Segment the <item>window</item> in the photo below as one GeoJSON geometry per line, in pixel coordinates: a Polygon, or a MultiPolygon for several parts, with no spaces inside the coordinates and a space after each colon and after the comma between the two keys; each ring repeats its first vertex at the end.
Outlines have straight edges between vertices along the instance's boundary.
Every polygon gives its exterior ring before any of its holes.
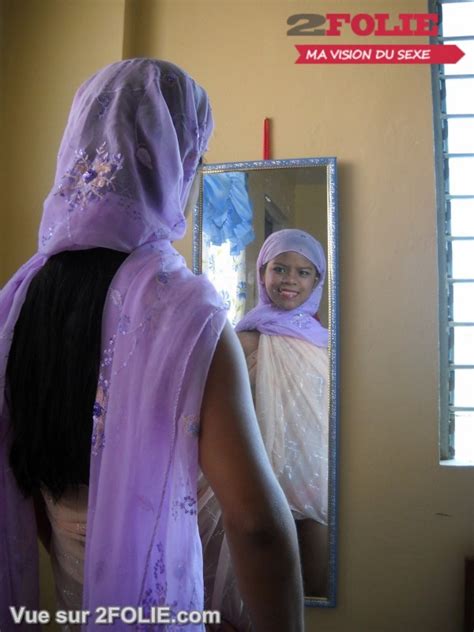
{"type": "Polygon", "coordinates": [[[438,233],[440,284],[440,361],[441,371],[440,394],[440,451],[442,463],[454,459],[456,463],[474,464],[474,0],[431,0],[430,11],[440,15],[439,35],[431,43],[457,44],[466,55],[457,63],[443,66],[433,66],[433,90],[438,212],[438,233]]]}

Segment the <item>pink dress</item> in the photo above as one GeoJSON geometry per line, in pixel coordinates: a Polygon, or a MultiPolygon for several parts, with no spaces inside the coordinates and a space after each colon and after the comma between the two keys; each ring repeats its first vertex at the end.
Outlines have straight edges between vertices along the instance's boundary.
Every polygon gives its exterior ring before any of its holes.
{"type": "Polygon", "coordinates": [[[86,530],[88,496],[88,486],[80,485],[78,489],[65,492],[56,504],[47,490],[41,490],[45,502],[47,514],[51,527],[51,534],[50,555],[56,591],[57,605],[58,610],[80,610],[82,606],[84,566],[86,530]]]}

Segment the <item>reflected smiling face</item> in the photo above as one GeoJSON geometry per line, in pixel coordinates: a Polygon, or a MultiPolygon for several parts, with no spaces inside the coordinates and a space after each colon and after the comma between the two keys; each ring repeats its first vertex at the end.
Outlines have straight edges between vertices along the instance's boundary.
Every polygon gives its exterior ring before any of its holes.
{"type": "Polygon", "coordinates": [[[267,263],[261,274],[268,296],[275,305],[281,309],[289,310],[297,308],[308,299],[319,279],[315,266],[304,255],[290,251],[278,255],[267,263]]]}

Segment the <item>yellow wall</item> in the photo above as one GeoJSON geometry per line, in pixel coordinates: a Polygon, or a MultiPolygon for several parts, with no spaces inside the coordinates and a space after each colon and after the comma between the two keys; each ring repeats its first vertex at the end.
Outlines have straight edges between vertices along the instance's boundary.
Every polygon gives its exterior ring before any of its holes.
{"type": "MultiPolygon", "coordinates": [[[[167,58],[186,68],[211,94],[216,124],[207,162],[261,159],[261,133],[264,116],[272,119],[274,158],[336,155],[339,162],[341,241],[341,418],[340,465],[339,604],[335,610],[313,609],[306,612],[309,632],[458,632],[461,628],[463,601],[463,557],[474,552],[472,488],[474,479],[473,469],[438,466],[437,394],[438,390],[436,228],[430,69],[423,66],[295,66],[294,38],[286,36],[286,18],[293,13],[374,11],[374,2],[346,0],[142,0],[138,2],[117,0],[7,1],[7,151],[9,216],[2,225],[9,234],[4,264],[8,274],[34,250],[41,205],[52,179],[56,149],[74,87],[91,72],[125,52],[126,56],[146,55],[167,58]]],[[[426,12],[425,0],[378,0],[377,12],[426,12]]]]}
{"type": "Polygon", "coordinates": [[[56,155],[73,95],[79,84],[100,67],[121,57],[122,52],[124,0],[1,0],[5,16],[5,32],[3,61],[5,69],[5,94],[1,96],[5,112],[6,130],[1,146],[7,157],[5,168],[5,182],[1,193],[8,213],[2,223],[8,238],[2,258],[6,276],[11,273],[28,257],[36,251],[37,232],[42,211],[42,203],[53,183],[56,155]]]}
{"type": "MultiPolygon", "coordinates": [[[[0,190],[5,191],[5,175],[4,171],[5,165],[5,152],[3,149],[4,145],[5,131],[4,123],[5,117],[5,8],[2,0],[0,0],[0,135],[2,151],[0,151],[0,190]]],[[[4,267],[5,263],[4,254],[6,240],[5,236],[6,224],[6,206],[3,194],[0,198],[0,285],[5,278],[6,274],[4,267]]]]}

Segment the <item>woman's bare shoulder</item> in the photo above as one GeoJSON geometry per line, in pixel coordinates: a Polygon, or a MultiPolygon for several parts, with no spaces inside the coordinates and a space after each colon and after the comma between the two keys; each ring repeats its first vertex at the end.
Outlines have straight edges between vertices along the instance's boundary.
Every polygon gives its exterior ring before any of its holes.
{"type": "Polygon", "coordinates": [[[246,357],[252,353],[257,350],[259,342],[260,333],[254,330],[252,331],[242,331],[237,333],[237,335],[244,351],[246,357]]]}

